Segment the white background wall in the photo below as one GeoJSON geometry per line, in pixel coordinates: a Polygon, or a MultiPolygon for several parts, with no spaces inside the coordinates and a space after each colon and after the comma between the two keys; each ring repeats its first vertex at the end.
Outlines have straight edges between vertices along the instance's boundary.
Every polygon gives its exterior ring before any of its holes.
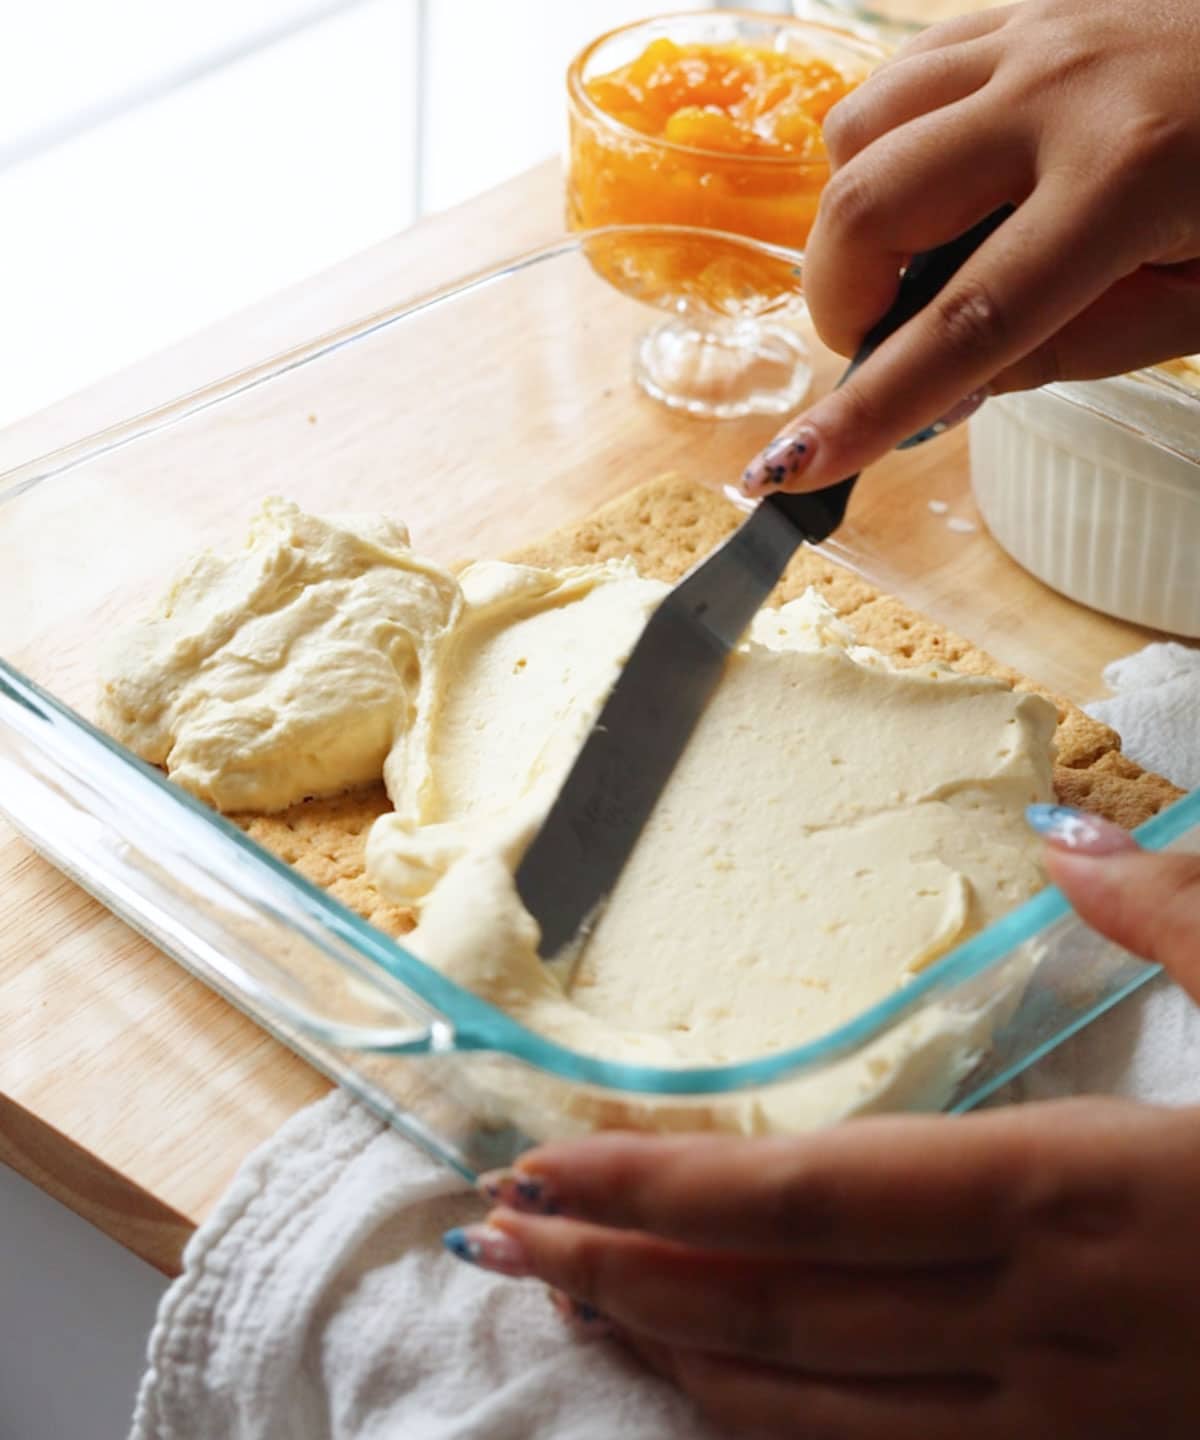
{"type": "MultiPolygon", "coordinates": [[[[425,0],[423,25],[418,0],[0,0],[0,426],[8,423],[409,225],[420,209],[441,208],[499,181],[558,149],[563,127],[563,72],[570,54],[599,30],[651,11],[690,7],[685,0],[425,0]]],[[[0,1165],[0,1440],[118,1440],[125,1432],[161,1277],[0,1165]]]]}
{"type": "Polygon", "coordinates": [[[699,0],[312,0],[0,0],[0,426],[35,410],[405,227],[423,210],[443,208],[498,182],[559,149],[564,128],[563,74],[570,56],[596,32],[648,12],[703,7],[699,0]]]}
{"type": "Polygon", "coordinates": [[[166,1280],[10,1170],[0,1164],[0,1440],[119,1440],[127,1431],[150,1325],[166,1280]]]}

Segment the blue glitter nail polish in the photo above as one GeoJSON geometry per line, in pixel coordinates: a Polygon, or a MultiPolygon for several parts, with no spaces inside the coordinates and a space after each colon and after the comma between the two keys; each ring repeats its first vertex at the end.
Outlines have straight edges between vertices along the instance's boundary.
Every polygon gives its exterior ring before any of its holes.
{"type": "Polygon", "coordinates": [[[895,449],[903,451],[915,448],[943,433],[945,428],[936,423],[933,425],[926,427],[898,444],[895,449]]]}
{"type": "Polygon", "coordinates": [[[517,1170],[508,1169],[483,1174],[477,1182],[480,1193],[493,1205],[509,1207],[523,1213],[547,1215],[559,1213],[560,1207],[542,1177],[517,1170]]]}
{"type": "Polygon", "coordinates": [[[442,1243],[445,1249],[457,1258],[472,1264],[476,1258],[472,1243],[464,1228],[460,1227],[455,1227],[444,1233],[442,1237],[442,1243]]]}
{"type": "Polygon", "coordinates": [[[1060,849],[1083,855],[1104,856],[1137,848],[1137,843],[1129,833],[1111,822],[1091,813],[1059,804],[1037,803],[1026,807],[1026,819],[1031,829],[1060,849]]]}
{"type": "Polygon", "coordinates": [[[914,448],[956,427],[971,417],[983,404],[990,394],[989,387],[983,387],[970,393],[936,421],[897,445],[897,450],[906,450],[914,448]]]}
{"type": "Polygon", "coordinates": [[[528,1256],[522,1243],[515,1235],[485,1223],[452,1228],[443,1234],[442,1241],[444,1248],[457,1259],[495,1273],[516,1277],[528,1275],[530,1271],[528,1256]]]}

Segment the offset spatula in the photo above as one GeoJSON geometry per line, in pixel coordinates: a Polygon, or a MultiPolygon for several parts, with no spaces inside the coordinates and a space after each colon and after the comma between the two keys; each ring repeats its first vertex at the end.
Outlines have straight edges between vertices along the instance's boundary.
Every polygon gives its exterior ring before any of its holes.
{"type": "MultiPolygon", "coordinates": [[[[540,955],[550,960],[587,934],[612,889],[721,675],[727,659],[801,543],[824,541],[841,524],[857,474],[825,489],[805,494],[772,494],[761,502],[740,528],[672,590],[653,613],[615,684],[541,828],[529,846],[516,873],[517,892],[541,928],[540,955]]],[[[952,243],[915,257],[903,275],[895,303],[866,337],[843,380],[884,340],[922,309],[1012,210],[1006,206],[952,243]]]]}

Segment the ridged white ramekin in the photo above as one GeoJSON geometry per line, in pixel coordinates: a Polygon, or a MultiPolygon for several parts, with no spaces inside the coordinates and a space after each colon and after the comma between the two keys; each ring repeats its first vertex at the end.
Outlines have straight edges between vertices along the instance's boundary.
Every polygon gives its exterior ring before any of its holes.
{"type": "Polygon", "coordinates": [[[991,399],[970,422],[971,476],[976,500],[991,534],[1021,564],[1048,585],[1074,599],[1119,618],[1188,637],[1200,637],[1200,392],[1153,371],[1106,381],[1062,385],[991,399]]]}

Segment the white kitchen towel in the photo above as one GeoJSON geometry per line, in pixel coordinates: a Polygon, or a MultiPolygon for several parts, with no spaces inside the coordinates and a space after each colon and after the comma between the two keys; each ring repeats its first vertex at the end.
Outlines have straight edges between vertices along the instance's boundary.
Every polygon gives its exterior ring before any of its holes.
{"type": "MultiPolygon", "coordinates": [[[[440,1233],[482,1212],[460,1181],[339,1091],[296,1116],[243,1164],[230,1189],[185,1250],[183,1273],[164,1296],[153,1332],[132,1430],[133,1440],[608,1440],[714,1440],[688,1403],[603,1340],[570,1339],[539,1286],[487,1276],[443,1254],[440,1233]]],[[[1158,982],[1096,1023],[1016,1083],[1026,1098],[1089,1091],[1130,1094],[1171,1103],[1200,1100],[1200,1012],[1169,984],[1158,982]]],[[[1187,787],[1200,785],[1200,651],[1164,643],[1112,666],[1106,676],[1117,695],[1094,710],[1121,732],[1128,754],[1187,787]]]]}
{"type": "Polygon", "coordinates": [[[1200,647],[1175,642],[1157,643],[1107,666],[1103,677],[1114,696],[1088,707],[1091,714],[1114,728],[1122,737],[1124,751],[1141,765],[1164,776],[1186,791],[1200,788],[1200,647]]]}
{"type": "MultiPolygon", "coordinates": [[[[1175,1105],[1200,1103],[1200,1009],[1166,977],[1160,977],[1093,1023],[1026,1072],[996,1097],[997,1102],[1053,1098],[1080,1093],[1105,1093],[1175,1105]]],[[[1155,643],[1106,667],[1103,678],[1114,695],[1088,707],[1089,713],[1116,729],[1130,758],[1188,790],[1200,788],[1200,649],[1175,642],[1155,643]]]]}
{"type": "Polygon", "coordinates": [[[443,1229],[480,1216],[483,1209],[461,1180],[398,1136],[342,1091],[298,1113],[242,1166],[233,1184],[185,1250],[183,1275],[165,1293],[152,1335],[132,1433],[139,1440],[609,1440],[715,1440],[682,1397],[639,1369],[614,1344],[570,1339],[541,1286],[488,1276],[449,1257],[439,1245],[443,1229]]]}

